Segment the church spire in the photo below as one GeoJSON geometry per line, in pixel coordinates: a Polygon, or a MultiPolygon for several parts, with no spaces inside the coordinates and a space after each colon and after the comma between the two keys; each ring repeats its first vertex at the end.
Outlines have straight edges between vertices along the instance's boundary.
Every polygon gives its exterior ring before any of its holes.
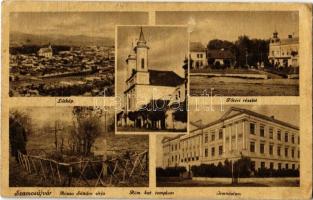
{"type": "Polygon", "coordinates": [[[137,45],[146,45],[146,40],[145,40],[142,27],[141,27],[139,39],[137,42],[137,45]]]}

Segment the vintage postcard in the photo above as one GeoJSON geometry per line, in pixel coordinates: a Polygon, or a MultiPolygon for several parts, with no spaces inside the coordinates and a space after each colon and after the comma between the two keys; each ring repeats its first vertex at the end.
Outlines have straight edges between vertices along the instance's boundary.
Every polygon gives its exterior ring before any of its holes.
{"type": "Polygon", "coordinates": [[[27,198],[53,198],[168,199],[312,199],[312,4],[274,3],[247,3],[127,2],[19,1],[13,0],[2,3],[1,122],[1,192],[2,197],[27,198]]]}

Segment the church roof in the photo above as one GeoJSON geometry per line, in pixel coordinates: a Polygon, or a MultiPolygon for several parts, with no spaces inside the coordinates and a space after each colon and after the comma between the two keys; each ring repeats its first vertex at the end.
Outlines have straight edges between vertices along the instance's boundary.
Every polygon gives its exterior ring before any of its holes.
{"type": "Polygon", "coordinates": [[[205,46],[200,42],[190,42],[190,52],[205,52],[206,50],[205,46]]]}
{"type": "Polygon", "coordinates": [[[48,47],[49,48],[41,48],[39,49],[39,53],[48,53],[52,52],[52,48],[48,47]]]}
{"type": "Polygon", "coordinates": [[[139,37],[139,41],[146,42],[146,40],[145,40],[142,28],[141,26],[140,36],[139,37]]]}
{"type": "Polygon", "coordinates": [[[152,70],[148,70],[150,75],[150,85],[161,86],[169,86],[174,87],[180,85],[184,83],[184,78],[181,77],[174,72],[172,71],[164,71],[152,70]]]}

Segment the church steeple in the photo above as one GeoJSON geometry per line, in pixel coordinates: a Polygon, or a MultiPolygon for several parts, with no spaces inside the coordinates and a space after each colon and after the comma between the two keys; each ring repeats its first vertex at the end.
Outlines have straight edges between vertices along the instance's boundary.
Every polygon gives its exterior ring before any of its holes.
{"type": "Polygon", "coordinates": [[[141,27],[139,39],[137,42],[137,46],[140,45],[146,45],[146,41],[144,35],[142,27],[141,27]]]}
{"type": "Polygon", "coordinates": [[[141,26],[140,30],[139,39],[138,39],[136,47],[134,48],[136,55],[136,61],[137,59],[136,66],[136,71],[143,71],[147,72],[148,70],[148,51],[149,47],[145,44],[147,43],[144,36],[143,29],[141,26]]]}
{"type": "Polygon", "coordinates": [[[127,66],[127,78],[129,78],[136,70],[136,55],[134,51],[133,43],[132,41],[132,45],[131,48],[130,53],[127,58],[126,60],[127,66]]]}

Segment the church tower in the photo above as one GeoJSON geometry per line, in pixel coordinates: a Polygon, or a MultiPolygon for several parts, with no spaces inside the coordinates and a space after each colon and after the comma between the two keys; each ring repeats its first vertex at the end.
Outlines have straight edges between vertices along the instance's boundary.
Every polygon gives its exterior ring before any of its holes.
{"type": "Polygon", "coordinates": [[[149,48],[145,39],[142,27],[141,26],[140,32],[139,39],[138,39],[136,47],[135,46],[134,50],[136,54],[136,75],[137,77],[135,83],[138,84],[142,84],[146,85],[149,84],[149,80],[148,61],[148,52],[149,48]]]}
{"type": "Polygon", "coordinates": [[[130,78],[136,70],[136,55],[134,51],[133,42],[132,44],[131,51],[126,60],[127,66],[127,78],[130,78]]]}
{"type": "Polygon", "coordinates": [[[149,47],[146,44],[146,40],[145,40],[143,32],[142,27],[141,27],[139,39],[137,42],[137,45],[134,50],[137,56],[136,64],[137,68],[136,70],[139,71],[148,71],[148,51],[149,47]]]}

